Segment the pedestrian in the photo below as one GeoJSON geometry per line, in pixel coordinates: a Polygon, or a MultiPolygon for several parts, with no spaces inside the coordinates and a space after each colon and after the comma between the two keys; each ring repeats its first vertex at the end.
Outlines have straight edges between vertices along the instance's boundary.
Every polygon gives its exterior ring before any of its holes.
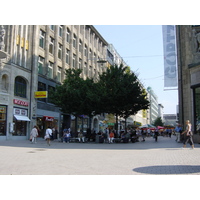
{"type": "Polygon", "coordinates": [[[189,142],[191,146],[191,149],[194,149],[194,143],[192,138],[193,134],[191,130],[191,126],[192,126],[189,120],[186,120],[186,130],[182,132],[182,136],[184,134],[186,134],[184,141],[183,146],[182,148],[186,148],[186,144],[189,142]]]}
{"type": "Polygon", "coordinates": [[[78,132],[78,138],[80,144],[81,140],[84,144],[84,137],[82,131],[78,132]]]}
{"type": "Polygon", "coordinates": [[[36,143],[36,138],[38,135],[37,125],[36,127],[35,125],[31,131],[30,135],[30,139],[32,143],[36,143]]]}
{"type": "Polygon", "coordinates": [[[176,142],[180,142],[180,135],[182,131],[181,125],[179,124],[178,124],[175,129],[176,138],[176,142]]]}
{"type": "Polygon", "coordinates": [[[114,137],[114,131],[111,131],[109,135],[109,144],[112,143],[113,143],[114,137]]]}
{"type": "Polygon", "coordinates": [[[156,142],[157,142],[159,133],[157,127],[155,130],[154,137],[156,142]]]}
{"type": "Polygon", "coordinates": [[[49,127],[46,129],[45,138],[47,141],[47,143],[50,147],[50,139],[52,135],[52,131],[50,127],[49,127]]]}

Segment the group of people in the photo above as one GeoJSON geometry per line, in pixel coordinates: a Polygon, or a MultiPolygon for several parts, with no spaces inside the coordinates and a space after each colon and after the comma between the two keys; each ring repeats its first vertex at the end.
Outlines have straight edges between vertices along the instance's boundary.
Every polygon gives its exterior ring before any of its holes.
{"type": "MultiPolygon", "coordinates": [[[[100,143],[107,142],[110,144],[113,143],[115,138],[119,138],[125,143],[129,142],[130,139],[133,142],[139,141],[140,136],[144,142],[146,136],[151,136],[152,134],[151,130],[149,129],[144,129],[128,130],[127,132],[123,131],[119,134],[117,134],[115,130],[109,130],[107,127],[104,132],[102,131],[98,134],[100,135],[99,140],[100,143]]],[[[186,144],[189,142],[191,146],[192,149],[194,149],[194,143],[192,137],[193,135],[191,127],[192,126],[189,120],[187,120],[186,123],[186,130],[182,132],[182,128],[179,124],[175,129],[176,135],[176,142],[180,142],[181,135],[185,135],[183,143],[183,148],[186,148],[186,144]]],[[[44,138],[47,142],[47,143],[50,147],[50,141],[53,135],[57,129],[48,127],[46,130],[44,138]]],[[[39,128],[35,125],[31,131],[30,134],[30,139],[31,143],[36,143],[36,139],[38,136],[39,128]]],[[[63,142],[69,143],[70,141],[71,135],[70,131],[71,132],[70,128],[65,127],[63,131],[63,142]]],[[[86,138],[83,132],[79,130],[77,138],[79,142],[83,142],[84,143],[86,138]]],[[[155,129],[153,133],[153,137],[154,137],[156,142],[157,142],[159,133],[159,129],[155,129]]]]}

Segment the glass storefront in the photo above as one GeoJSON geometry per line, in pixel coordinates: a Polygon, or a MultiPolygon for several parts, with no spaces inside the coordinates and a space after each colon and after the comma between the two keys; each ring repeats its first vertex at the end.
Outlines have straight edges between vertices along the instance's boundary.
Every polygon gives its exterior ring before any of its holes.
{"type": "Polygon", "coordinates": [[[26,136],[27,134],[27,122],[31,121],[30,120],[28,117],[28,109],[14,108],[13,111],[14,116],[13,117],[13,123],[14,127],[12,135],[15,136],[26,136]]]}
{"type": "Polygon", "coordinates": [[[45,116],[41,117],[37,117],[37,125],[39,129],[39,137],[44,137],[46,129],[49,127],[53,128],[58,127],[58,119],[56,119],[53,117],[48,116],[45,116]]]}
{"type": "Polygon", "coordinates": [[[6,134],[6,125],[7,111],[7,107],[3,105],[0,105],[0,136],[5,136],[6,134]]]}
{"type": "Polygon", "coordinates": [[[14,129],[13,136],[26,136],[27,125],[27,121],[21,121],[15,120],[14,123],[14,129]]]}
{"type": "Polygon", "coordinates": [[[195,126],[196,131],[194,131],[198,134],[200,134],[200,87],[198,87],[194,89],[194,94],[195,92],[194,96],[195,102],[194,106],[195,104],[195,124],[196,128],[195,126]]]}

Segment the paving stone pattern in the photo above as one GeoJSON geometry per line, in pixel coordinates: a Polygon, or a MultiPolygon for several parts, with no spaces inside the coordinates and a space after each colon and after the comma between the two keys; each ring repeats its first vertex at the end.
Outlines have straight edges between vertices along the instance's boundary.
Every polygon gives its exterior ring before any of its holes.
{"type": "Polygon", "coordinates": [[[188,143],[187,149],[181,150],[182,144],[175,142],[175,137],[170,138],[158,136],[158,142],[155,142],[153,138],[146,138],[145,142],[130,143],[126,144],[122,143],[107,144],[93,143],[61,143],[54,140],[49,147],[44,139],[38,139],[37,144],[32,144],[28,141],[0,141],[0,174],[3,175],[187,175],[195,175],[200,174],[200,145],[195,143],[195,149],[191,151],[188,143]]]}

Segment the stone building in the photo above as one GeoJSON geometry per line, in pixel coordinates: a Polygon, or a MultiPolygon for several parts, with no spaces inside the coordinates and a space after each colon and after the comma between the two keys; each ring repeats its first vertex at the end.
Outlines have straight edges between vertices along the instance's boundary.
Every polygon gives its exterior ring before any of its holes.
{"type": "MultiPolygon", "coordinates": [[[[11,139],[28,139],[30,131],[36,123],[41,130],[40,135],[42,137],[47,126],[54,126],[61,130],[62,128],[60,125],[69,127],[74,125],[72,116],[67,113],[60,113],[59,109],[52,104],[50,98],[35,98],[35,91],[48,91],[57,85],[61,84],[65,77],[65,69],[72,68],[79,68],[83,70],[82,74],[83,78],[90,77],[94,77],[98,78],[98,74],[106,70],[106,66],[97,61],[105,59],[106,55],[107,43],[94,27],[90,25],[9,25],[4,26],[5,32],[4,43],[5,45],[4,50],[9,57],[1,62],[0,77],[0,140],[11,139]]],[[[84,123],[84,128],[87,129],[89,121],[87,117],[83,119],[78,119],[79,123],[84,123]]],[[[92,124],[98,128],[98,117],[94,117],[92,124]]]]}
{"type": "Polygon", "coordinates": [[[190,120],[192,122],[194,135],[194,142],[200,142],[200,135],[199,137],[200,131],[200,25],[185,25],[183,26],[176,26],[177,49],[178,65],[178,76],[179,98],[179,123],[184,124],[186,120],[190,120]]]}

